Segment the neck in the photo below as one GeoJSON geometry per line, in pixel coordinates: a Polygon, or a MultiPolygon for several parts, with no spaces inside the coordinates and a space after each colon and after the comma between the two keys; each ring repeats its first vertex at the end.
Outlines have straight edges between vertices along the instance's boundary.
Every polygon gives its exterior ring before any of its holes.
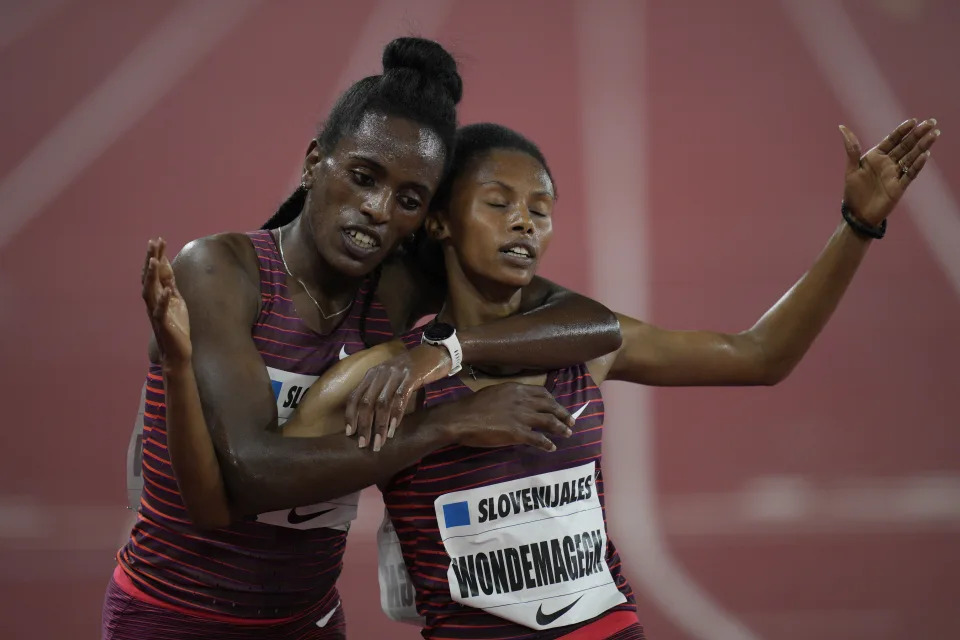
{"type": "MultiPolygon", "coordinates": [[[[326,302],[331,306],[342,306],[349,303],[348,297],[354,295],[361,279],[345,277],[334,269],[322,256],[316,244],[315,238],[303,212],[290,223],[278,230],[278,243],[282,236],[282,253],[290,274],[304,285],[321,303],[326,302]]],[[[331,312],[333,308],[325,310],[331,312]]]]}
{"type": "Polygon", "coordinates": [[[515,314],[519,311],[522,293],[520,289],[493,282],[464,272],[457,261],[448,255],[446,262],[448,282],[447,297],[439,319],[452,324],[460,331],[504,318],[515,314]]]}

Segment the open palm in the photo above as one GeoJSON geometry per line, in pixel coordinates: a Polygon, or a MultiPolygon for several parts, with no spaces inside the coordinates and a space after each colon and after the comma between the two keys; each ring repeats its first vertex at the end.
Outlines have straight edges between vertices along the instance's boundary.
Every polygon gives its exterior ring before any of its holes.
{"type": "Polygon", "coordinates": [[[940,135],[936,120],[930,119],[918,124],[914,118],[903,123],[882,141],[862,155],[859,141],[848,128],[841,126],[841,132],[844,136],[847,158],[844,193],[844,200],[858,218],[869,225],[879,225],[891,212],[923,167],[930,155],[929,149],[940,135]]]}
{"type": "Polygon", "coordinates": [[[190,361],[192,353],[188,313],[186,304],[176,286],[172,265],[164,254],[167,245],[162,238],[157,240],[151,239],[148,243],[147,255],[142,275],[142,294],[161,355],[161,361],[167,364],[190,361]]]}

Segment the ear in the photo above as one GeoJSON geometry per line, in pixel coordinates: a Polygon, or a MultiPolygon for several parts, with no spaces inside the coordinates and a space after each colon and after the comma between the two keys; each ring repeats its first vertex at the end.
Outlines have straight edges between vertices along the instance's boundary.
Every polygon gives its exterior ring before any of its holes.
{"type": "Polygon", "coordinates": [[[313,139],[308,146],[301,174],[301,184],[308,189],[312,187],[314,179],[314,170],[320,161],[321,157],[319,146],[317,140],[313,139]]]}
{"type": "Polygon", "coordinates": [[[424,223],[425,228],[430,238],[437,241],[447,239],[450,235],[448,226],[446,222],[446,217],[445,212],[439,211],[429,213],[424,223]]]}

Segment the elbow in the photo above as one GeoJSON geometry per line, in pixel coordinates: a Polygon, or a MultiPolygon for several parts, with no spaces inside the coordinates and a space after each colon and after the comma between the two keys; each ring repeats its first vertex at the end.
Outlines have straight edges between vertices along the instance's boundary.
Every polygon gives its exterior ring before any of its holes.
{"type": "Polygon", "coordinates": [[[779,358],[781,359],[766,359],[761,369],[761,373],[756,384],[764,386],[774,386],[784,381],[792,372],[798,362],[779,358]]]}
{"type": "MultiPolygon", "coordinates": [[[[231,510],[242,516],[258,514],[260,510],[252,498],[258,495],[257,486],[260,475],[256,459],[256,454],[249,455],[243,451],[232,449],[223,453],[219,458],[224,487],[230,499],[231,510]]],[[[228,524],[233,521],[229,514],[219,514],[213,519],[218,524],[225,518],[228,524]]],[[[221,523],[213,526],[227,526],[221,523]]]]}
{"type": "Polygon", "coordinates": [[[780,383],[788,377],[791,371],[791,368],[779,367],[781,368],[773,368],[768,371],[766,371],[759,377],[755,383],[758,386],[774,386],[780,383]]]}
{"type": "Polygon", "coordinates": [[[748,340],[750,345],[748,351],[751,355],[751,364],[749,368],[752,372],[747,383],[754,386],[774,386],[785,380],[793,370],[797,363],[770,349],[762,337],[757,335],[750,330],[739,335],[748,340]]]}
{"type": "Polygon", "coordinates": [[[618,317],[614,313],[603,307],[603,310],[606,315],[599,325],[604,328],[599,332],[603,340],[603,353],[612,353],[620,349],[623,343],[623,338],[620,323],[618,317]]]}

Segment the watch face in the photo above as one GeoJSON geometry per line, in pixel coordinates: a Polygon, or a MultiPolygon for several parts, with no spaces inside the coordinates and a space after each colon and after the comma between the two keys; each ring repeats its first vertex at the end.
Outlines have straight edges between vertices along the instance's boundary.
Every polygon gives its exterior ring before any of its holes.
{"type": "Polygon", "coordinates": [[[426,340],[438,342],[445,340],[454,335],[455,329],[452,325],[444,323],[430,323],[425,329],[423,335],[426,340]]]}

